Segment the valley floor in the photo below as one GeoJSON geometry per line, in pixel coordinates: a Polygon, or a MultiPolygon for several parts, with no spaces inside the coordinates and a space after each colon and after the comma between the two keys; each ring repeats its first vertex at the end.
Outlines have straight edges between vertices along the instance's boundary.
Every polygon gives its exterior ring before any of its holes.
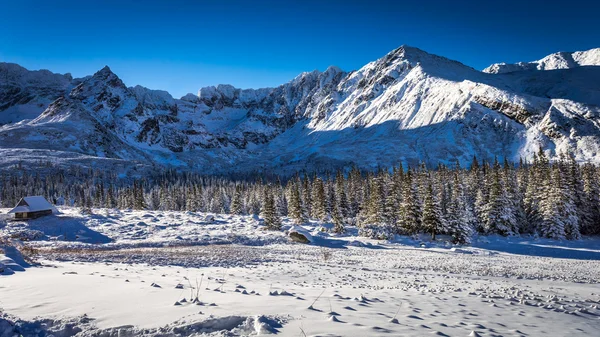
{"type": "Polygon", "coordinates": [[[577,242],[559,242],[541,239],[481,237],[472,246],[456,247],[399,238],[393,242],[381,242],[357,237],[351,227],[345,236],[334,236],[320,230],[321,224],[306,224],[305,229],[312,234],[314,243],[308,246],[289,242],[284,232],[265,232],[255,218],[191,213],[94,210],[94,215],[82,214],[76,209],[64,208],[59,216],[38,219],[28,224],[10,223],[0,228],[0,237],[31,235],[39,240],[29,242],[24,250],[36,253],[39,264],[19,270],[20,257],[5,245],[0,262],[16,271],[0,277],[0,336],[12,336],[15,331],[25,336],[52,334],[56,336],[232,336],[274,334],[286,336],[596,336],[600,331],[600,240],[588,238],[577,242]]]}

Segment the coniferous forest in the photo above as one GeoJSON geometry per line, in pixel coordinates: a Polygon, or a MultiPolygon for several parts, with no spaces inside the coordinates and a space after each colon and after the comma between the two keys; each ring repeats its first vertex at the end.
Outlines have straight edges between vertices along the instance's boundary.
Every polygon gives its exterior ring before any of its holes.
{"type": "Polygon", "coordinates": [[[600,235],[600,198],[599,167],[588,163],[580,164],[571,156],[563,154],[551,160],[542,150],[530,162],[510,163],[506,161],[480,162],[475,157],[469,167],[439,165],[434,170],[423,165],[416,167],[400,167],[372,172],[362,172],[356,168],[320,174],[299,174],[285,178],[272,177],[268,180],[259,178],[237,179],[205,176],[168,170],[159,175],[141,178],[119,178],[113,173],[73,168],[66,170],[57,169],[43,175],[30,175],[24,170],[13,170],[0,181],[0,198],[3,207],[13,207],[23,195],[43,195],[54,203],[80,207],[88,211],[92,208],[167,210],[260,215],[269,229],[280,229],[282,216],[298,224],[311,220],[334,223],[333,232],[344,233],[346,226],[357,226],[361,235],[385,240],[395,234],[410,235],[425,233],[434,238],[438,235],[449,235],[455,243],[467,244],[475,233],[505,235],[531,234],[547,238],[577,240],[583,235],[600,235]]]}

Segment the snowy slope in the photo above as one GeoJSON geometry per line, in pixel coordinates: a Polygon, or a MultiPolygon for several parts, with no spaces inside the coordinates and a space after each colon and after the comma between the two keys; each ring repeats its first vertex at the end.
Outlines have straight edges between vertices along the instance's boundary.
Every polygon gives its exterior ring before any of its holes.
{"type": "Polygon", "coordinates": [[[431,165],[458,160],[468,164],[474,156],[490,159],[496,156],[517,161],[520,157],[529,158],[540,146],[553,153],[570,150],[581,161],[600,161],[600,69],[598,61],[599,48],[584,52],[554,54],[532,64],[508,70],[495,65],[481,72],[457,62],[411,47],[403,46],[355,71],[345,72],[336,67],[301,74],[291,81],[276,88],[238,89],[228,85],[210,86],[176,100],[166,92],[140,87],[128,87],[107,67],[76,83],[36,118],[0,127],[0,147],[59,150],[99,157],[149,162],[159,165],[172,165],[212,172],[276,169],[280,171],[333,168],[353,163],[365,168],[394,165],[400,162],[413,165],[421,161],[431,165]]]}
{"type": "Polygon", "coordinates": [[[46,70],[30,71],[16,64],[0,62],[0,125],[10,123],[14,123],[26,119],[32,119],[36,117],[47,108],[50,103],[62,95],[72,84],[79,80],[74,80],[70,74],[61,75],[52,73],[46,70]]]}

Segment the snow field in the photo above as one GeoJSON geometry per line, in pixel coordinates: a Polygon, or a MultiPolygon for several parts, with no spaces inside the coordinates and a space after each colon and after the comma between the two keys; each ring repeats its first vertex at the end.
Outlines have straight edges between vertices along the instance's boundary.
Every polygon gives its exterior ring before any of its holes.
{"type": "Polygon", "coordinates": [[[11,276],[0,276],[0,330],[17,332],[26,336],[38,336],[40,331],[57,336],[238,336],[276,334],[282,336],[537,336],[596,335],[600,328],[600,292],[597,287],[600,276],[600,245],[597,239],[566,242],[528,238],[479,237],[469,246],[454,246],[399,237],[390,242],[357,237],[357,229],[350,227],[345,235],[335,235],[322,231],[328,224],[308,223],[296,229],[311,234],[313,245],[292,244],[285,231],[293,227],[284,218],[284,231],[265,231],[259,220],[253,217],[184,212],[123,211],[94,209],[92,214],[83,214],[75,208],[62,207],[58,216],[41,218],[28,223],[10,222],[0,229],[0,238],[27,234],[36,239],[25,244],[37,250],[40,265],[15,270],[11,276]]]}
{"type": "Polygon", "coordinates": [[[125,331],[139,333],[146,330],[152,335],[171,330],[172,336],[186,336],[192,332],[221,333],[225,330],[234,335],[258,334],[243,326],[249,321],[266,320],[265,330],[276,329],[282,336],[298,336],[301,328],[308,336],[333,335],[352,336],[357,334],[372,336],[401,335],[405,336],[442,335],[467,335],[473,331],[483,336],[500,335],[528,336],[557,335],[592,335],[600,326],[598,306],[600,299],[595,285],[569,283],[554,281],[521,280],[401,270],[368,268],[375,262],[366,258],[361,266],[319,262],[270,262],[252,266],[227,268],[215,267],[194,268],[101,262],[93,263],[44,261],[44,268],[32,268],[3,280],[2,308],[8,312],[28,321],[38,316],[55,318],[76,317],[86,314],[94,322],[87,328],[90,332],[119,327],[125,331]]]}

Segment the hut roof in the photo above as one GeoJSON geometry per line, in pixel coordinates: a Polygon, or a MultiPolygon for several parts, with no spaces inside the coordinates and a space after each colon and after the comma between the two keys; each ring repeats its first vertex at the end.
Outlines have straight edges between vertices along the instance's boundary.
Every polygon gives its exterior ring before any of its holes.
{"type": "Polygon", "coordinates": [[[7,213],[12,213],[33,212],[49,210],[56,212],[56,208],[43,197],[41,196],[29,196],[21,199],[15,208],[14,208],[7,213]]]}

